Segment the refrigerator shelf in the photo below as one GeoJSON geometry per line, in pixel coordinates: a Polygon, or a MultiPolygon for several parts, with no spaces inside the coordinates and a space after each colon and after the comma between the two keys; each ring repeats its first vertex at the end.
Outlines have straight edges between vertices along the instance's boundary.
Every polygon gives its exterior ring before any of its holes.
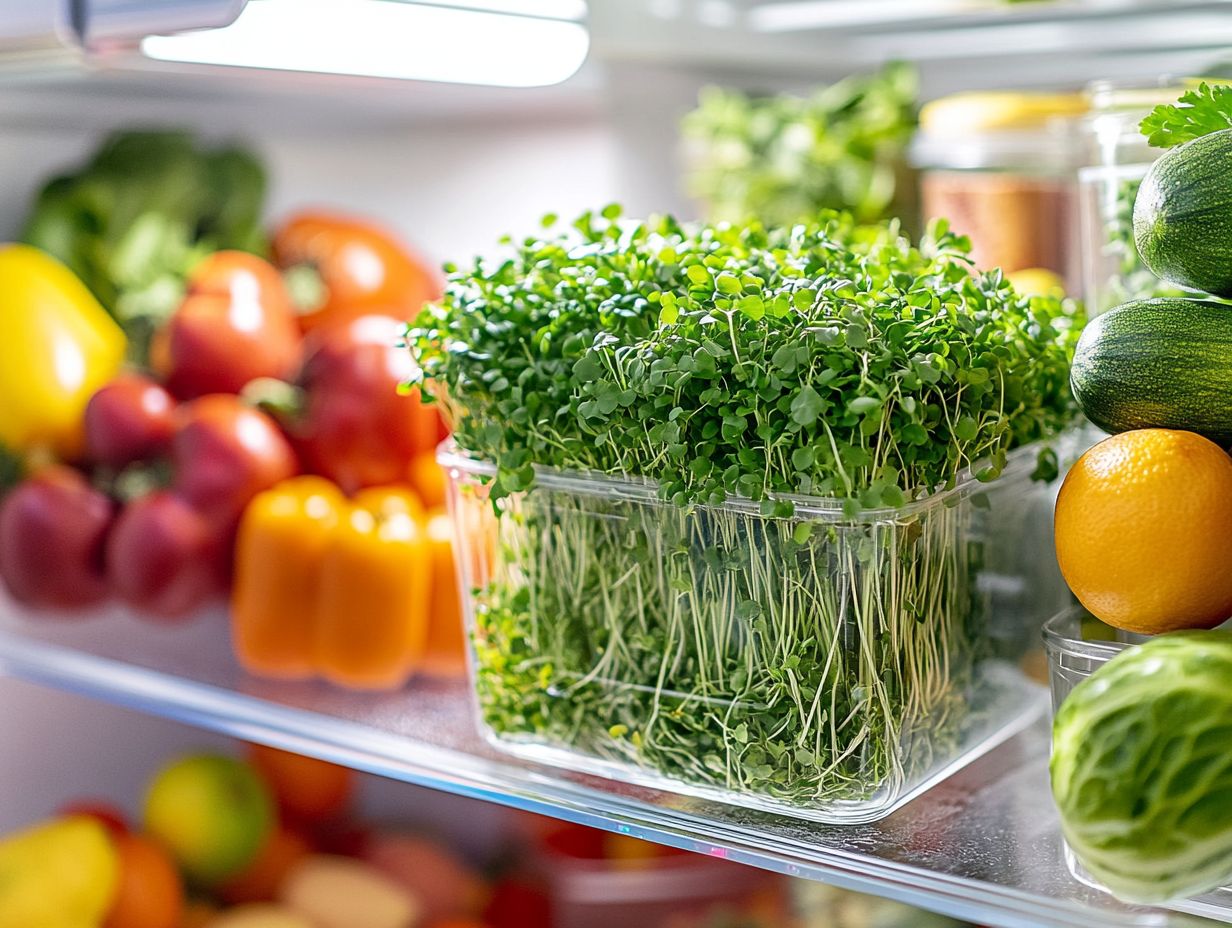
{"type": "Polygon", "coordinates": [[[842,826],[820,825],[539,766],[498,754],[476,735],[468,689],[462,682],[423,681],[391,694],[364,694],[313,683],[274,683],[247,676],[232,659],[221,610],[171,628],[141,621],[114,609],[79,619],[29,616],[0,598],[0,673],[355,767],[373,773],[894,899],[999,928],[1170,928],[1198,923],[1179,913],[1124,906],[1074,880],[1067,871],[1047,782],[1048,729],[1038,722],[878,824],[842,826]]]}

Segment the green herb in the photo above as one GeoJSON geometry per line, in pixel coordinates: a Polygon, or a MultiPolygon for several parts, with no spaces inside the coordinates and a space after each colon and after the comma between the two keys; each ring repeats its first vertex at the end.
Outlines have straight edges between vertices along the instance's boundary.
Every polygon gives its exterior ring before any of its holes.
{"type": "Polygon", "coordinates": [[[511,257],[452,274],[443,304],[428,311],[410,335],[426,378],[452,410],[458,445],[499,465],[493,498],[530,487],[535,464],[658,480],[666,500],[717,504],[734,495],[767,502],[770,512],[784,494],[839,497],[853,508],[893,506],[947,486],[976,461],[987,478],[996,476],[1010,448],[1054,434],[1072,417],[1067,368],[1077,334],[1072,304],[1047,296],[1017,296],[999,273],[972,274],[965,243],[938,222],[915,248],[891,226],[860,226],[836,213],[791,229],[766,231],[761,225],[683,227],[670,218],[629,224],[585,214],[569,233],[524,240],[511,257]]]}
{"type": "Polygon", "coordinates": [[[1072,418],[1066,369],[1078,322],[1072,306],[1047,297],[1019,298],[996,273],[972,277],[963,242],[938,224],[917,249],[888,226],[863,227],[835,214],[790,230],[768,231],[757,225],[684,227],[669,218],[620,225],[611,209],[580,217],[570,233],[525,239],[507,257],[452,274],[447,294],[407,335],[423,368],[421,380],[450,410],[460,447],[498,465],[493,483],[481,466],[459,486],[459,519],[482,539],[490,525],[499,540],[495,557],[465,557],[472,594],[478,696],[485,723],[504,740],[647,769],[702,792],[735,791],[779,807],[814,808],[835,801],[875,802],[949,758],[985,717],[997,688],[983,675],[1000,631],[1027,625],[980,575],[1017,576],[1013,558],[1040,492],[1022,486],[1035,455],[1017,465],[1018,480],[905,504],[954,483],[975,461],[980,478],[996,477],[1012,446],[1052,435],[1072,418]],[[800,514],[784,492],[841,498],[827,514],[800,514]]]}
{"type": "Polygon", "coordinates": [[[1211,85],[1204,83],[1180,96],[1177,104],[1158,105],[1142,121],[1140,129],[1153,147],[1171,148],[1200,137],[1225,129],[1232,128],[1232,85],[1211,85]]]}
{"type": "Polygon", "coordinates": [[[143,363],[150,334],[183,300],[185,275],[203,256],[226,247],[262,253],[268,249],[261,217],[266,183],[264,169],[254,155],[240,148],[202,148],[188,133],[169,131],[120,132],[106,139],[86,164],[73,173],[51,179],[40,191],[25,224],[21,239],[55,256],[76,273],[128,332],[137,363],[143,363]]]}
{"type": "Polygon", "coordinates": [[[787,95],[757,97],[715,87],[702,91],[698,109],[685,118],[682,128],[690,158],[689,191],[704,202],[714,219],[740,221],[754,217],[769,225],[788,224],[815,216],[821,208],[846,209],[864,221],[910,212],[912,183],[904,181],[904,156],[916,124],[917,76],[909,65],[894,62],[875,75],[851,77],[804,98],[787,95]]]}

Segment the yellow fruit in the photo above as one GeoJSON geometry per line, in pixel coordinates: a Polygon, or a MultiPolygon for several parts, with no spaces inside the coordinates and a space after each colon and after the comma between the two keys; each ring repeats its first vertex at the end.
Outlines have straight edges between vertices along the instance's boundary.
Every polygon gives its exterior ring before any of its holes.
{"type": "Polygon", "coordinates": [[[1087,451],[1067,475],[1057,499],[1055,518],[1056,554],[1061,571],[1078,600],[1094,615],[1109,624],[1128,631],[1151,634],[1187,628],[1211,628],[1232,615],[1232,459],[1214,443],[1194,433],[1160,429],[1146,429],[1114,435],[1087,451]]]}
{"type": "Polygon", "coordinates": [[[119,872],[117,854],[104,825],[93,817],[73,816],[38,824],[9,836],[0,842],[0,928],[62,928],[98,925],[105,916],[115,894],[119,872]]]}
{"type": "Polygon", "coordinates": [[[1045,268],[1026,268],[1006,274],[1006,279],[1018,293],[1029,296],[1054,296],[1060,298],[1065,296],[1065,287],[1063,279],[1053,271],[1045,268]]]}
{"type": "Polygon", "coordinates": [[[209,885],[226,879],[247,867],[266,841],[274,822],[273,802],[268,788],[251,767],[233,758],[221,755],[198,755],[180,759],[162,770],[150,785],[144,806],[144,825],[147,832],[166,845],[190,879],[209,885]]]}

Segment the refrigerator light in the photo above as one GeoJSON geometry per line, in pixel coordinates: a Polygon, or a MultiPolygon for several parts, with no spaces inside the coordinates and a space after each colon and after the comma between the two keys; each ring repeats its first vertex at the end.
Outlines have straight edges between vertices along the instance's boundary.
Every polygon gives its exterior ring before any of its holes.
{"type": "Polygon", "coordinates": [[[553,10],[574,15],[580,6],[575,2],[535,0],[504,4],[504,12],[383,0],[250,0],[238,18],[227,27],[168,35],[149,35],[141,41],[142,54],[162,61],[510,87],[548,86],[567,80],[582,66],[589,48],[589,33],[583,23],[522,13],[553,10]]]}

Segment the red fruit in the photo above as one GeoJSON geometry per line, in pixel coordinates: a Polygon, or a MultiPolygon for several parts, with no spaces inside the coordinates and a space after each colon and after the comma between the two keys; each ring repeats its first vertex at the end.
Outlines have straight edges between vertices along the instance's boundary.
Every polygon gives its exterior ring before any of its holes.
{"type": "Polygon", "coordinates": [[[170,620],[183,617],[197,610],[225,589],[227,541],[215,524],[190,503],[173,492],[159,491],[137,499],[127,506],[116,521],[106,548],[107,575],[115,594],[132,607],[151,616],[170,620]]]}
{"type": "Polygon", "coordinates": [[[169,450],[174,430],[175,399],[161,386],[148,378],[137,375],[122,375],[97,391],[87,404],[84,417],[87,456],[92,462],[117,468],[164,454],[169,450]]]}
{"type": "Polygon", "coordinates": [[[174,490],[215,523],[230,532],[252,496],[298,473],[298,464],[293,450],[272,419],[263,413],[245,405],[235,396],[218,394],[200,398],[179,408],[179,425],[173,444],[174,490]]]}
{"type": "Polygon", "coordinates": [[[75,816],[86,816],[94,818],[103,824],[114,838],[128,834],[129,828],[125,814],[121,809],[106,800],[86,798],[68,803],[58,809],[56,815],[62,817],[75,816]]]}
{"type": "Polygon", "coordinates": [[[185,893],[182,878],[172,859],[161,845],[143,836],[129,834],[118,837],[115,842],[120,866],[120,876],[113,903],[102,928],[178,928],[185,909],[185,893]]]}
{"type": "Polygon", "coordinates": [[[305,211],[293,216],[275,230],[272,245],[277,262],[283,268],[310,267],[318,274],[324,290],[316,304],[306,306],[298,322],[305,331],[338,324],[374,312],[387,313],[404,320],[413,318],[427,301],[440,297],[440,279],[435,271],[388,231],[357,217],[322,211],[305,211]]]}
{"type": "Polygon", "coordinates": [[[306,394],[302,425],[297,433],[308,466],[351,492],[360,488],[404,481],[411,458],[435,449],[443,426],[435,406],[422,404],[417,389],[405,394],[399,388],[414,371],[414,362],[407,349],[399,346],[403,325],[395,319],[383,316],[366,316],[341,326],[318,330],[305,342],[305,360],[299,381],[306,394]]]}
{"type": "Polygon", "coordinates": [[[315,823],[335,818],[347,808],[354,790],[355,780],[354,771],[332,763],[259,744],[250,744],[249,756],[253,765],[270,786],[281,812],[292,822],[315,823]]]}
{"type": "Polygon", "coordinates": [[[60,465],[45,468],[23,482],[0,502],[0,576],[15,599],[35,607],[71,609],[95,605],[107,597],[103,563],[104,545],[116,511],[111,499],[93,488],[81,473],[60,465]]]}
{"type": "Polygon", "coordinates": [[[300,335],[295,313],[278,270],[258,256],[236,251],[223,251],[212,254],[196,266],[188,281],[188,293],[183,303],[156,336],[151,349],[151,363],[174,395],[188,399],[212,393],[238,393],[249,381],[262,377],[284,378],[292,374],[299,356],[300,335]]]}
{"type": "Polygon", "coordinates": [[[551,904],[546,891],[534,883],[524,879],[509,877],[496,883],[483,913],[483,921],[494,928],[540,928],[551,923],[551,904]]]}

